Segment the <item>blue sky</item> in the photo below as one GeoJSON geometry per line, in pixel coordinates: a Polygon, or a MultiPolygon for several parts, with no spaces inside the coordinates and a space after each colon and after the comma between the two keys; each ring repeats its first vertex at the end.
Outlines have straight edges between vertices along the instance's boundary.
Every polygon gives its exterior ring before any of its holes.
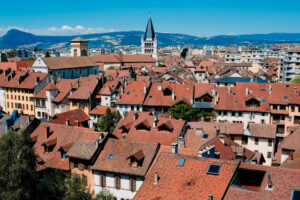
{"type": "Polygon", "coordinates": [[[161,32],[182,33],[200,36],[210,36],[224,34],[242,34],[280,32],[300,32],[300,0],[287,0],[283,1],[275,0],[206,0],[162,0],[158,1],[154,0],[104,0],[87,0],[83,1],[73,0],[16,0],[14,1],[1,1],[0,24],[0,35],[5,34],[7,30],[13,27],[26,31],[42,35],[68,35],[82,33],[94,33],[112,31],[144,30],[150,10],[153,21],[155,27],[155,31],[161,32]]]}

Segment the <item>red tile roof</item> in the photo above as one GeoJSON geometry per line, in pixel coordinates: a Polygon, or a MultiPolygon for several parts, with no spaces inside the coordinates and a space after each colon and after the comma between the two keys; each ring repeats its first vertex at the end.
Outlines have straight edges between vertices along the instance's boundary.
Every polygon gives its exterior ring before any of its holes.
{"type": "Polygon", "coordinates": [[[145,176],[158,150],[159,146],[158,144],[150,144],[131,142],[123,140],[109,139],[105,145],[99,156],[96,161],[92,168],[93,170],[97,170],[101,171],[118,173],[125,174],[140,176],[145,176]],[[137,154],[142,154],[143,159],[141,166],[135,167],[130,166],[130,156],[137,156],[137,154]]]}
{"type": "Polygon", "coordinates": [[[70,126],[79,126],[84,127],[84,122],[88,122],[89,118],[82,109],[74,109],[76,110],[72,110],[58,114],[55,115],[52,120],[49,121],[49,123],[53,123],[57,124],[66,125],[67,120],[70,126]]]}
{"type": "Polygon", "coordinates": [[[265,171],[265,174],[262,181],[259,191],[254,191],[243,189],[238,188],[233,186],[230,186],[226,194],[224,200],[228,200],[236,199],[251,200],[272,199],[281,200],[291,199],[293,189],[300,189],[300,170],[288,169],[283,168],[279,167],[270,167],[261,165],[257,165],[249,164],[242,163],[239,168],[240,169],[254,170],[265,171]],[[273,185],[273,190],[266,190],[268,182],[268,174],[272,175],[271,176],[271,180],[273,185]]]}
{"type": "Polygon", "coordinates": [[[84,133],[89,133],[91,132],[96,133],[92,129],[77,127],[63,125],[45,122],[41,122],[39,126],[32,132],[30,136],[32,139],[36,138],[36,142],[34,144],[33,148],[35,153],[39,158],[39,160],[44,162],[38,163],[37,168],[38,171],[43,170],[47,168],[52,168],[64,170],[70,170],[69,163],[69,158],[61,159],[61,149],[68,151],[69,149],[80,136],[84,133]],[[44,153],[44,147],[43,145],[45,142],[48,143],[48,141],[56,141],[52,151],[47,154],[44,153]],[[50,137],[48,134],[48,138],[46,138],[46,127],[49,127],[50,133],[50,137]]]}
{"type": "Polygon", "coordinates": [[[166,153],[161,153],[151,170],[147,175],[143,184],[137,193],[134,198],[135,200],[144,199],[174,199],[172,200],[181,199],[207,199],[208,195],[212,195],[214,199],[221,199],[225,193],[228,186],[235,171],[238,166],[238,162],[228,161],[223,161],[214,159],[202,158],[166,153]],[[210,164],[217,164],[222,164],[218,175],[207,174],[208,169],[210,164]],[[181,158],[185,159],[183,165],[184,166],[177,166],[178,160],[181,158]],[[157,184],[154,184],[154,178],[156,172],[159,178],[157,184]]]}
{"type": "Polygon", "coordinates": [[[36,86],[37,85],[36,81],[38,78],[40,82],[41,81],[48,75],[47,73],[31,72],[24,72],[18,71],[14,77],[4,85],[4,87],[9,88],[29,89],[34,89],[36,86]],[[23,78],[23,82],[22,80],[23,78]],[[19,81],[20,79],[20,83],[19,81]]]}
{"type": "Polygon", "coordinates": [[[43,58],[43,59],[47,66],[51,69],[64,69],[73,68],[86,67],[90,67],[97,66],[97,64],[90,58],[86,56],[83,56],[79,57],[55,57],[43,58]]]}
{"type": "Polygon", "coordinates": [[[163,82],[161,83],[153,83],[150,90],[148,95],[144,103],[145,106],[163,106],[170,107],[175,104],[182,102],[183,102],[189,105],[192,105],[193,93],[194,88],[193,85],[181,84],[176,84],[168,82],[163,82]],[[174,92],[175,99],[173,101],[171,93],[168,95],[164,95],[164,90],[168,90],[172,92],[174,92]]]}
{"type": "Polygon", "coordinates": [[[149,87],[147,86],[149,85],[142,81],[130,81],[126,87],[125,88],[124,94],[122,94],[119,100],[117,100],[116,104],[120,104],[135,105],[142,105],[144,101],[146,93],[145,92],[144,87],[149,87]]]}
{"type": "Polygon", "coordinates": [[[116,110],[116,108],[114,108],[107,106],[97,106],[88,114],[97,115],[104,115],[107,109],[109,108],[111,111],[111,112],[115,112],[116,110]]]}
{"type": "Polygon", "coordinates": [[[179,135],[183,130],[185,125],[185,121],[181,120],[162,118],[158,117],[156,128],[153,127],[154,116],[153,116],[148,112],[138,112],[138,117],[134,122],[134,112],[130,112],[125,119],[120,120],[114,132],[117,137],[120,138],[126,137],[126,141],[131,141],[149,143],[159,143],[163,145],[170,145],[176,141],[179,135]],[[121,133],[123,132],[122,128],[124,125],[126,129],[129,129],[128,133],[121,133]],[[149,130],[143,129],[139,129],[139,125],[143,125],[149,130]],[[169,127],[169,131],[162,128],[161,129],[162,125],[169,127]]]}
{"type": "Polygon", "coordinates": [[[87,77],[81,77],[77,80],[79,80],[79,87],[67,98],[71,99],[75,99],[86,100],[90,98],[90,95],[94,93],[101,79],[101,76],[97,75],[91,75],[87,77]]]}

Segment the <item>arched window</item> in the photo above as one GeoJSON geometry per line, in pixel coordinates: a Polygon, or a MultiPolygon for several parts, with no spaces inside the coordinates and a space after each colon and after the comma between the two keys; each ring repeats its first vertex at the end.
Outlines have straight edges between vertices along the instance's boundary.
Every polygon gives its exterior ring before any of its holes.
{"type": "Polygon", "coordinates": [[[78,56],[78,54],[77,49],[74,49],[74,56],[78,56]]]}
{"type": "Polygon", "coordinates": [[[84,48],[81,52],[81,56],[87,56],[87,52],[84,48]]]}

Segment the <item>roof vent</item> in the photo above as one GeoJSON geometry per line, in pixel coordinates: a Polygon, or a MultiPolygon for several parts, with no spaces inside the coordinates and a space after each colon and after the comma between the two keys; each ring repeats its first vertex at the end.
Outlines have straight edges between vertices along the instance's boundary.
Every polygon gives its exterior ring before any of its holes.
{"type": "Polygon", "coordinates": [[[154,179],[154,184],[157,185],[159,178],[158,172],[155,172],[154,179]]]}

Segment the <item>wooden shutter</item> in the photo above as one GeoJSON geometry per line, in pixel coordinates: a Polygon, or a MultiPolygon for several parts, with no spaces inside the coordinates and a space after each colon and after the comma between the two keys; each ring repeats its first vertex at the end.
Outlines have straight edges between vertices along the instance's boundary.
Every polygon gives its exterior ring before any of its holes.
{"type": "Polygon", "coordinates": [[[116,175],[115,178],[115,187],[116,189],[120,189],[120,176],[116,175]]]}
{"type": "Polygon", "coordinates": [[[106,187],[106,175],[102,173],[101,173],[99,177],[100,177],[100,186],[102,187],[106,187]]]}
{"type": "Polygon", "coordinates": [[[136,192],[136,179],[133,177],[131,177],[130,180],[130,190],[134,192],[135,190],[136,192]]]}

